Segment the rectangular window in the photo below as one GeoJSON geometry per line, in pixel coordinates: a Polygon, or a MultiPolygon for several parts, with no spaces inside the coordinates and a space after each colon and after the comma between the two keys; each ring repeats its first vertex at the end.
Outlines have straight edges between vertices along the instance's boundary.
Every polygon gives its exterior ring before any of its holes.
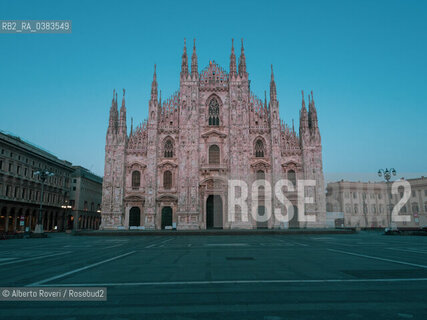
{"type": "Polygon", "coordinates": [[[0,170],[4,169],[3,168],[3,160],[0,160],[0,170]]]}
{"type": "Polygon", "coordinates": [[[15,187],[14,194],[14,198],[17,198],[19,190],[19,188],[17,187],[15,187]]]}
{"type": "Polygon", "coordinates": [[[8,171],[11,172],[12,172],[13,165],[11,164],[13,163],[9,163],[9,166],[8,171]]]}
{"type": "Polygon", "coordinates": [[[21,197],[23,199],[27,199],[25,198],[26,194],[26,189],[24,188],[23,187],[21,197]]]}
{"type": "Polygon", "coordinates": [[[73,187],[73,191],[76,191],[76,187],[74,185],[73,187]]]}
{"type": "Polygon", "coordinates": [[[21,167],[19,166],[17,166],[17,174],[20,175],[21,171],[21,167]]]}
{"type": "Polygon", "coordinates": [[[416,197],[416,192],[414,189],[412,192],[412,197],[416,197]]]}
{"type": "Polygon", "coordinates": [[[32,198],[33,194],[31,188],[29,191],[29,195],[28,200],[31,200],[29,201],[34,200],[32,198]]]}
{"type": "Polygon", "coordinates": [[[27,173],[28,169],[26,168],[24,168],[24,176],[27,176],[27,173]]]}
{"type": "Polygon", "coordinates": [[[9,197],[11,196],[11,186],[9,185],[7,185],[6,190],[6,196],[9,197]]]}

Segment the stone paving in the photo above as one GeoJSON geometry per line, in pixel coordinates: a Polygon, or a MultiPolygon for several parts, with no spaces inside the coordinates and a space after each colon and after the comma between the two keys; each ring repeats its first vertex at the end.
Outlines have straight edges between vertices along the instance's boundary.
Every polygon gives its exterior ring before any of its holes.
{"type": "Polygon", "coordinates": [[[0,241],[0,286],[105,286],[109,289],[107,302],[0,302],[1,319],[297,319],[422,319],[427,317],[427,237],[404,236],[385,236],[378,232],[361,232],[356,234],[255,235],[223,236],[201,236],[165,235],[145,237],[95,237],[54,234],[46,239],[21,239],[0,241]]]}

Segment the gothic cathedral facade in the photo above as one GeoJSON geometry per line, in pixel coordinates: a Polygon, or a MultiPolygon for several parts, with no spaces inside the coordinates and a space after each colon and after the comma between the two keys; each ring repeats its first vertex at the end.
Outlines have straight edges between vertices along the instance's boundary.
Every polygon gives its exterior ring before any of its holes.
{"type": "MultiPolygon", "coordinates": [[[[175,228],[179,230],[216,228],[237,229],[309,227],[321,227],[325,225],[326,212],[322,158],[322,148],[315,104],[312,92],[307,111],[303,92],[298,133],[279,118],[279,111],[273,67],[271,73],[269,102],[265,94],[264,102],[251,92],[246,65],[246,59],[242,41],[241,52],[237,64],[233,43],[231,49],[229,73],[213,61],[199,73],[195,43],[193,49],[190,69],[185,42],[182,58],[179,90],[167,100],[162,102],[158,92],[156,69],[153,77],[148,119],[134,128],[133,123],[128,134],[126,119],[125,90],[120,110],[118,110],[117,93],[113,93],[106,139],[102,207],[102,220],[101,229],[164,229],[175,228]],[[247,198],[248,211],[256,210],[259,216],[266,215],[266,202],[273,211],[267,220],[260,222],[251,215],[243,215],[240,206],[235,206],[235,216],[231,220],[228,215],[229,180],[243,180],[248,186],[249,192],[254,181],[263,178],[274,188],[275,182],[281,179],[289,179],[295,186],[301,178],[315,180],[315,186],[306,188],[305,192],[314,199],[314,203],[305,205],[305,214],[315,216],[315,222],[298,222],[297,212],[289,222],[282,222],[275,218],[274,209],[279,207],[286,215],[286,207],[275,197],[265,197],[264,188],[258,195],[257,208],[252,208],[250,191],[247,198]]],[[[283,192],[297,209],[297,191],[284,188],[283,192]]]]}

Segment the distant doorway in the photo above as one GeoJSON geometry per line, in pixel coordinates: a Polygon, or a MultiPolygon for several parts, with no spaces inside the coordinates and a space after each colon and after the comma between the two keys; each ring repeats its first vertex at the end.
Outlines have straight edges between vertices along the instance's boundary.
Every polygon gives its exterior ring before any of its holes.
{"type": "Polygon", "coordinates": [[[217,228],[218,229],[222,229],[223,227],[223,209],[221,196],[217,195],[210,195],[207,200],[206,207],[206,228],[209,229],[217,228]]]}
{"type": "Polygon", "coordinates": [[[140,208],[138,207],[133,207],[130,209],[129,218],[129,227],[134,226],[140,226],[140,208]]]}
{"type": "Polygon", "coordinates": [[[161,229],[165,229],[167,227],[172,227],[172,220],[173,222],[172,213],[172,208],[168,206],[162,208],[161,223],[161,229]]]}

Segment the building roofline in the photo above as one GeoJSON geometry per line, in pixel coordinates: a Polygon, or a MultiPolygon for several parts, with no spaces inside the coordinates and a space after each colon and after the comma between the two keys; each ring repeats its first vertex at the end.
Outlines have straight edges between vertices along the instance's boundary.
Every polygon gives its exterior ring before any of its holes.
{"type": "Polygon", "coordinates": [[[58,165],[68,168],[70,170],[72,170],[72,163],[68,161],[60,159],[52,153],[24,139],[9,132],[0,129],[0,140],[2,140],[6,143],[10,144],[17,148],[19,148],[26,152],[30,152],[37,156],[53,162],[58,165]]]}

